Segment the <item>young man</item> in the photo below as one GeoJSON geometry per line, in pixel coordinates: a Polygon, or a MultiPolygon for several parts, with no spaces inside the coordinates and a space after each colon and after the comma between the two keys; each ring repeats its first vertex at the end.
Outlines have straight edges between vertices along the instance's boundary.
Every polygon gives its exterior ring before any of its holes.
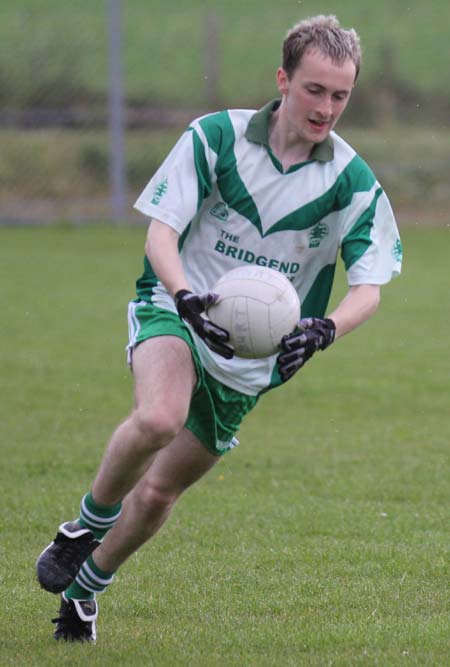
{"type": "Polygon", "coordinates": [[[96,594],[106,588],[118,567],[160,528],[181,493],[214,466],[221,454],[238,444],[235,435],[244,416],[254,407],[260,394],[288,380],[318,350],[322,350],[369,318],[379,307],[380,287],[400,272],[401,246],[389,201],[369,168],[333,129],[347,105],[360,68],[360,45],[355,31],[342,29],[334,16],[321,16],[301,22],[288,32],[283,45],[283,62],[276,75],[281,98],[256,111],[232,110],[208,115],[192,122],[137,201],[136,207],[151,218],[147,239],[144,275],[137,281],[137,298],[129,307],[130,341],[127,349],[135,380],[135,408],[112,436],[90,492],[82,499],[79,519],[61,525],[54,541],[44,550],[37,562],[38,579],[45,589],[63,595],[55,635],[58,640],[95,640],[96,594]],[[296,332],[280,342],[280,354],[259,361],[236,358],[227,342],[228,335],[201,314],[216,297],[208,290],[225,271],[262,257],[287,275],[299,292],[303,317],[296,332]],[[337,308],[325,318],[339,249],[347,271],[349,291],[337,308]]]}

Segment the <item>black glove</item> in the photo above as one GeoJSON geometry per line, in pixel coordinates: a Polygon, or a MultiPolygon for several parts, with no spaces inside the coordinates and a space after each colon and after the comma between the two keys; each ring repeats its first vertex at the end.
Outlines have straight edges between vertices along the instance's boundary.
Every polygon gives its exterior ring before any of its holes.
{"type": "Polygon", "coordinates": [[[229,339],[229,333],[224,329],[214,324],[208,319],[201,316],[202,313],[219,298],[217,294],[209,293],[200,296],[194,294],[188,290],[182,289],[175,294],[175,304],[180,317],[191,325],[197,334],[211,350],[225,358],[230,359],[234,356],[234,352],[233,348],[226,344],[229,339]]]}
{"type": "Polygon", "coordinates": [[[283,337],[281,344],[282,352],[277,358],[279,372],[283,382],[287,381],[297,371],[308,361],[317,350],[325,350],[335,339],[336,328],[334,322],[330,319],[322,319],[313,317],[300,320],[295,331],[291,334],[283,337]]]}

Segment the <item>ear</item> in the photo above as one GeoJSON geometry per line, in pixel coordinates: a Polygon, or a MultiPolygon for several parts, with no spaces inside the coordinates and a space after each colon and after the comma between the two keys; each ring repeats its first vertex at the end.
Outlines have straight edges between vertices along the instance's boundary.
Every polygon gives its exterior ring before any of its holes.
{"type": "Polygon", "coordinates": [[[289,79],[287,73],[282,67],[278,67],[276,75],[277,81],[277,85],[280,92],[283,95],[287,94],[289,87],[289,79]]]}

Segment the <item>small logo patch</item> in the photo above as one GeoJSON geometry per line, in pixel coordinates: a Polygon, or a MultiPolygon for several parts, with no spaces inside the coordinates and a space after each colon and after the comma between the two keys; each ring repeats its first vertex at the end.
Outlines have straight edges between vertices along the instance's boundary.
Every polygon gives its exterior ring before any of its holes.
{"type": "Polygon", "coordinates": [[[309,248],[315,248],[319,247],[321,241],[329,235],[329,229],[328,225],[322,222],[320,222],[311,229],[309,237],[309,248]]]}
{"type": "Polygon", "coordinates": [[[219,202],[210,210],[210,214],[223,222],[226,222],[229,216],[228,206],[223,202],[219,202]]]}
{"type": "Polygon", "coordinates": [[[159,205],[160,202],[162,198],[166,193],[168,189],[168,179],[166,178],[158,184],[155,188],[153,197],[151,203],[154,205],[159,205]]]}
{"type": "Polygon", "coordinates": [[[400,262],[402,259],[403,255],[403,251],[402,244],[399,238],[395,241],[395,242],[392,249],[392,255],[396,261],[400,262]]]}
{"type": "Polygon", "coordinates": [[[232,437],[232,439],[228,441],[224,441],[216,440],[216,448],[220,453],[224,453],[238,446],[239,445],[239,441],[236,437],[232,437]]]}

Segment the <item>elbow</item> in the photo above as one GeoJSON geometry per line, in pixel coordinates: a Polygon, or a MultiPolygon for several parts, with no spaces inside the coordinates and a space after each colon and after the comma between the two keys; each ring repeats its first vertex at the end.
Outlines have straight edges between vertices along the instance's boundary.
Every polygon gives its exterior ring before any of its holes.
{"type": "Polygon", "coordinates": [[[355,296],[362,312],[365,314],[365,320],[373,316],[378,309],[381,301],[381,287],[378,285],[371,285],[368,284],[356,286],[350,290],[355,296]]]}
{"type": "Polygon", "coordinates": [[[379,307],[381,300],[381,291],[380,286],[376,285],[367,285],[362,288],[364,293],[363,296],[364,309],[366,313],[366,319],[371,318],[377,311],[379,307]]]}

